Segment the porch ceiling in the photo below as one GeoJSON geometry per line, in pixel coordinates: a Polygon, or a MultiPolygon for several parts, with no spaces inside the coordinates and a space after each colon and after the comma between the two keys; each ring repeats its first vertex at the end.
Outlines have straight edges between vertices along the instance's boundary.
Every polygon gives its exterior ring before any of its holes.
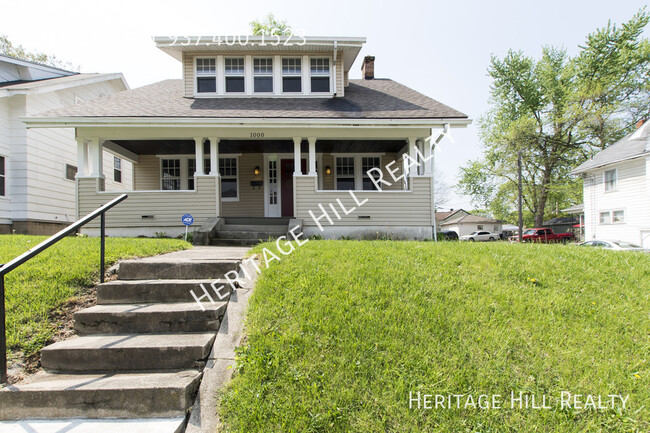
{"type": "MultiPolygon", "coordinates": [[[[319,140],[316,144],[316,153],[349,153],[398,152],[406,145],[405,140],[376,140],[319,140]]],[[[138,155],[159,155],[194,154],[194,140],[112,140],[113,142],[138,155]]],[[[219,152],[224,154],[231,153],[293,153],[293,140],[229,140],[225,139],[219,141],[219,152]]],[[[302,140],[302,152],[308,153],[308,140],[302,140]]],[[[209,155],[209,144],[204,142],[204,153],[209,155]]]]}

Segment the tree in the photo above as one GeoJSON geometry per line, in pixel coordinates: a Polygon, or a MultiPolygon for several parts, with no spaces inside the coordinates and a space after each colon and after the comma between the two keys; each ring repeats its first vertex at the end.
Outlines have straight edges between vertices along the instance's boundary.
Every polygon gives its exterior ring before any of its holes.
{"type": "Polygon", "coordinates": [[[284,36],[292,34],[292,28],[286,23],[286,19],[281,21],[276,19],[272,13],[269,13],[267,17],[265,22],[260,22],[262,21],[256,19],[250,23],[251,29],[253,35],[263,35],[267,36],[274,35],[284,36]]]}
{"type": "Polygon", "coordinates": [[[438,209],[444,206],[449,200],[450,187],[449,186],[444,179],[444,174],[439,169],[434,169],[434,208],[438,209]]]}
{"type": "Polygon", "coordinates": [[[581,181],[568,175],[570,170],[598,151],[629,133],[637,121],[650,115],[650,41],[641,37],[643,29],[650,20],[644,8],[620,28],[612,24],[589,35],[577,56],[571,59],[563,48],[543,47],[541,59],[535,60],[519,52],[510,51],[502,60],[493,56],[487,73],[491,77],[490,110],[479,120],[479,131],[485,153],[480,160],[471,162],[460,170],[459,189],[483,206],[500,207],[502,212],[512,211],[516,201],[516,163],[518,150],[523,154],[522,178],[524,208],[534,216],[534,225],[539,226],[550,211],[573,204],[581,195],[581,181]]]}
{"type": "Polygon", "coordinates": [[[6,35],[0,35],[0,54],[20,59],[34,62],[59,68],[67,69],[71,69],[72,65],[68,62],[63,62],[54,56],[38,52],[30,52],[28,51],[20,45],[16,45],[11,42],[6,35]]]}

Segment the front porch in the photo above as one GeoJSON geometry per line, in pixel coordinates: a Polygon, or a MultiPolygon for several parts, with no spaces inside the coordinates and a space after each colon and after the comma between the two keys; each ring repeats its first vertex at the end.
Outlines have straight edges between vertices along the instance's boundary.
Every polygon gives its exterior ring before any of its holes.
{"type": "MultiPolygon", "coordinates": [[[[180,128],[173,131],[138,131],[112,130],[101,137],[78,134],[77,208],[79,217],[113,198],[116,193],[104,191],[105,175],[102,171],[101,150],[106,148],[133,163],[134,182],[128,200],[107,214],[107,232],[113,236],[155,236],[159,231],[173,237],[185,231],[180,219],[186,212],[194,216],[194,230],[212,217],[296,218],[302,221],[305,235],[319,234],[333,239],[342,236],[432,238],[433,190],[433,161],[429,160],[410,170],[405,170],[403,155],[407,154],[416,161],[431,154],[426,138],[431,130],[418,130],[419,135],[407,135],[397,129],[324,131],[305,129],[301,135],[288,137],[281,130],[249,133],[247,138],[239,130],[219,131],[194,137],[164,136],[178,134],[180,128]],[[374,168],[375,183],[366,172],[374,168]],[[380,173],[385,182],[376,183],[380,173]]],[[[95,235],[99,227],[90,225],[85,232],[95,235]]]]}

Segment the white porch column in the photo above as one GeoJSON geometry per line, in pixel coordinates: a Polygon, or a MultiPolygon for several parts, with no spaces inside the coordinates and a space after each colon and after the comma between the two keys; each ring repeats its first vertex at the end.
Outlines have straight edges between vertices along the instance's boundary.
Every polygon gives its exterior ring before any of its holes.
{"type": "Polygon", "coordinates": [[[220,176],[218,164],[219,160],[219,138],[215,137],[209,137],[210,149],[210,176],[220,176]]]}
{"type": "Polygon", "coordinates": [[[433,164],[434,162],[431,143],[429,143],[425,140],[422,141],[424,149],[423,155],[425,159],[424,170],[424,174],[427,176],[433,176],[433,164]]]}
{"type": "MultiPolygon", "coordinates": [[[[417,161],[417,155],[415,151],[416,143],[416,137],[408,137],[408,154],[411,159],[408,163],[413,164],[413,161],[417,161]]],[[[417,175],[417,166],[411,166],[408,170],[408,177],[413,177],[417,175]]]]}
{"type": "Polygon", "coordinates": [[[203,147],[204,137],[195,137],[195,170],[196,170],[194,175],[204,175],[203,162],[204,155],[203,152],[203,147]]]}
{"type": "Polygon", "coordinates": [[[301,162],[301,147],[302,137],[293,137],[294,145],[294,176],[298,175],[302,175],[301,162]]]}
{"type": "Polygon", "coordinates": [[[309,175],[313,176],[317,176],[316,167],[316,137],[308,137],[309,147],[309,175]]]}
{"type": "Polygon", "coordinates": [[[89,175],[88,168],[88,147],[85,138],[81,138],[77,137],[77,177],[83,177],[89,175]]]}
{"type": "Polygon", "coordinates": [[[97,137],[94,137],[90,139],[89,138],[88,155],[90,162],[90,172],[89,176],[92,177],[103,178],[103,142],[104,140],[97,137]]]}

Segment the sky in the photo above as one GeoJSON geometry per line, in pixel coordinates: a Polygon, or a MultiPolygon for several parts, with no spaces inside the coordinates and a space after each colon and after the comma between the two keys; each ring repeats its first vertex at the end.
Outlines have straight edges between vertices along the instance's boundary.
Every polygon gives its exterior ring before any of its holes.
{"type": "MultiPolygon", "coordinates": [[[[0,32],[27,49],[51,54],[78,67],[81,72],[122,72],[132,88],[171,78],[181,78],[181,63],[154,47],[151,36],[218,35],[243,35],[251,33],[249,23],[254,19],[262,19],[270,12],[289,23],[296,33],[312,36],[364,36],[368,39],[351,70],[350,78],[360,78],[361,61],[365,55],[375,55],[375,77],[395,80],[467,114],[475,122],[466,129],[453,131],[453,143],[447,142],[437,154],[436,166],[449,186],[455,185],[459,168],[468,161],[482,156],[476,121],[489,109],[490,80],[486,72],[491,56],[503,57],[510,48],[538,58],[544,45],[565,47],[570,55],[575,55],[588,34],[607,25],[608,21],[619,24],[628,20],[647,2],[632,0],[580,0],[510,1],[500,0],[430,1],[339,0],[319,1],[303,0],[189,1],[148,0],[78,1],[67,0],[45,1],[20,0],[3,4],[0,13],[0,32]]],[[[470,199],[452,192],[447,207],[472,209],[470,199]]],[[[646,29],[645,36],[650,38],[650,30],[646,29]]]]}

